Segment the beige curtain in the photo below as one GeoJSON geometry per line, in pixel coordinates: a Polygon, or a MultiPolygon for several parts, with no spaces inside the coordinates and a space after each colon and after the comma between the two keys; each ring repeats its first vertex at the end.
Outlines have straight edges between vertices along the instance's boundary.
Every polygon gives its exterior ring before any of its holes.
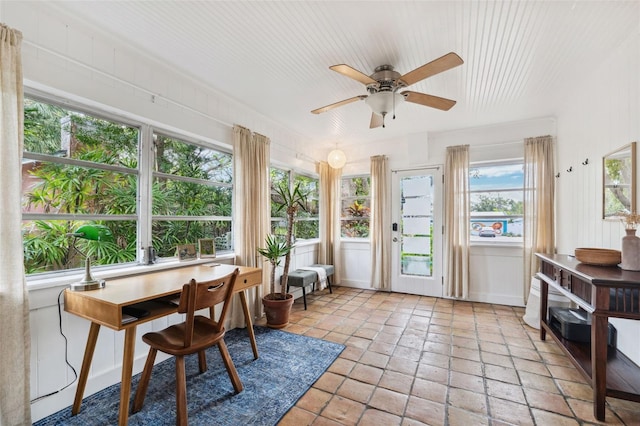
{"type": "Polygon", "coordinates": [[[319,234],[320,244],[318,255],[318,263],[334,265],[335,270],[333,277],[333,282],[339,285],[341,268],[340,259],[340,239],[341,185],[342,169],[335,169],[329,166],[328,162],[319,162],[317,165],[317,171],[319,175],[320,193],[320,208],[319,212],[320,224],[319,234]]]}
{"type": "Polygon", "coordinates": [[[21,51],[22,34],[18,31],[0,24],[0,107],[1,111],[0,124],[0,178],[2,182],[0,189],[0,268],[2,275],[0,282],[0,365],[2,376],[0,383],[0,425],[31,424],[30,398],[30,339],[28,294],[26,286],[23,264],[23,252],[21,232],[21,189],[23,137],[23,93],[21,51]]]}
{"type": "Polygon", "coordinates": [[[469,289],[469,230],[470,214],[468,178],[469,172],[469,145],[447,147],[446,151],[444,192],[445,222],[445,295],[450,297],[467,299],[469,289]]]}
{"type": "MultiPolygon", "coordinates": [[[[236,261],[237,265],[263,267],[262,282],[262,287],[256,289],[255,293],[247,296],[250,309],[253,305],[253,317],[262,315],[261,296],[269,292],[269,265],[257,254],[257,248],[264,246],[265,237],[270,231],[269,221],[270,215],[270,191],[269,184],[270,140],[263,135],[252,133],[249,129],[235,125],[233,131],[234,157],[234,198],[235,206],[234,237],[234,250],[236,254],[236,261]]],[[[230,317],[230,327],[245,327],[243,313],[238,298],[235,296],[230,317]]]]}
{"type": "Polygon", "coordinates": [[[371,206],[370,229],[371,255],[371,286],[377,289],[391,291],[391,187],[390,171],[387,157],[383,155],[371,156],[371,206]]]}
{"type": "Polygon", "coordinates": [[[531,278],[538,271],[539,263],[535,253],[555,253],[555,216],[554,195],[555,189],[553,141],[551,135],[525,139],[524,172],[524,184],[525,190],[524,205],[524,298],[526,303],[529,294],[531,278]]]}

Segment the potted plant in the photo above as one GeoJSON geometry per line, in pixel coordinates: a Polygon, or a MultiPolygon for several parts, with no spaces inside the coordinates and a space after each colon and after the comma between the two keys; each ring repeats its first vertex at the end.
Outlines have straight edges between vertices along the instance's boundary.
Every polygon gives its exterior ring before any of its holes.
{"type": "Polygon", "coordinates": [[[293,300],[293,296],[287,293],[287,286],[288,274],[293,246],[293,229],[295,219],[299,210],[306,210],[306,195],[300,188],[299,182],[292,190],[285,182],[275,189],[275,200],[278,206],[276,212],[285,210],[287,221],[287,228],[284,241],[277,236],[267,235],[264,248],[257,248],[258,253],[265,257],[272,267],[270,278],[270,293],[264,296],[262,300],[267,320],[267,326],[274,328],[284,328],[288,323],[289,314],[293,300]],[[275,292],[275,277],[276,269],[280,264],[280,259],[284,256],[285,260],[280,283],[281,287],[280,292],[275,292]]]}

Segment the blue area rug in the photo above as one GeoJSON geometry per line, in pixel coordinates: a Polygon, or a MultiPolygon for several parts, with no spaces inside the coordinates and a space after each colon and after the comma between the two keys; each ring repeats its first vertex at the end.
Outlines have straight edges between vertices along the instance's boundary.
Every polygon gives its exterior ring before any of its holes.
{"type": "MultiPolygon", "coordinates": [[[[247,329],[234,329],[226,333],[225,340],[244,387],[241,393],[235,394],[217,347],[210,348],[207,352],[208,371],[198,375],[197,355],[186,357],[188,414],[190,425],[274,425],[297,401],[326,370],[344,349],[344,345],[263,327],[254,327],[260,358],[254,361],[247,329]]],[[[176,413],[175,396],[175,361],[171,358],[156,365],[153,371],[144,405],[141,411],[129,416],[129,425],[174,425],[176,413]]],[[[100,426],[117,425],[120,388],[119,383],[84,398],[79,415],[71,416],[71,406],[34,423],[37,426],[62,425],[100,426]]],[[[139,374],[133,378],[131,396],[132,403],[139,379],[139,374]]]]}

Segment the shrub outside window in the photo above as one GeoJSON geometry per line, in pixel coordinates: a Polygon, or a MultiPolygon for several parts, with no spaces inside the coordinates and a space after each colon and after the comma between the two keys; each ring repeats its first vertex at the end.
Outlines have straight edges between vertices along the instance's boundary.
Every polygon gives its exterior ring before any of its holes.
{"type": "Polygon", "coordinates": [[[353,177],[343,178],[341,182],[341,237],[350,238],[369,238],[370,204],[370,176],[357,176],[353,177]]]}
{"type": "Polygon", "coordinates": [[[136,259],[137,193],[139,128],[129,125],[25,98],[24,117],[24,143],[22,167],[23,194],[22,205],[22,228],[25,272],[29,274],[82,267],[86,255],[91,256],[97,264],[129,263],[136,259]],[[102,224],[109,227],[116,241],[103,243],[75,238],[68,235],[86,223],[102,224]]]}
{"type": "Polygon", "coordinates": [[[90,256],[94,265],[127,264],[139,259],[141,247],[149,244],[139,242],[138,238],[152,242],[158,256],[174,257],[177,244],[196,243],[199,238],[214,238],[218,253],[232,250],[232,155],[206,147],[204,143],[190,142],[151,131],[149,126],[125,123],[123,119],[106,118],[94,112],[89,113],[55,105],[49,102],[25,98],[24,126],[22,224],[25,269],[27,274],[44,273],[83,267],[85,256],[90,256]],[[69,235],[84,224],[107,225],[114,237],[114,242],[89,241],[69,235]],[[140,146],[151,147],[141,151],[140,146]]]}
{"type": "Polygon", "coordinates": [[[487,164],[471,166],[469,174],[471,228],[471,241],[494,242],[521,242],[523,235],[523,204],[524,182],[523,161],[518,162],[487,164]]]}
{"type": "Polygon", "coordinates": [[[153,245],[159,256],[170,257],[175,255],[176,246],[182,244],[196,244],[199,238],[213,238],[218,253],[232,250],[232,155],[182,140],[155,133],[153,137],[155,162],[152,185],[152,212],[153,216],[152,231],[153,245]]]}

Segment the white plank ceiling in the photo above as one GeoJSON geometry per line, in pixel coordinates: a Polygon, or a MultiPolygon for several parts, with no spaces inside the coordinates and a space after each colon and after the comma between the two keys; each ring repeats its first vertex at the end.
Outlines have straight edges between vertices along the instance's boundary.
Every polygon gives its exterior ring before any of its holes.
{"type": "Polygon", "coordinates": [[[126,1],[58,1],[57,7],[226,94],[297,133],[325,146],[356,144],[430,131],[441,131],[553,115],[555,105],[564,98],[571,86],[592,69],[605,63],[609,54],[640,27],[640,1],[550,1],[126,1]],[[398,106],[396,120],[387,120],[386,128],[369,129],[370,109],[364,102],[356,102],[319,115],[310,114],[310,110],[367,92],[362,84],[330,70],[329,65],[345,63],[369,75],[378,65],[391,64],[401,75],[451,51],[456,52],[465,61],[463,65],[410,86],[411,90],[457,100],[457,105],[447,112],[409,103],[398,106]]]}

